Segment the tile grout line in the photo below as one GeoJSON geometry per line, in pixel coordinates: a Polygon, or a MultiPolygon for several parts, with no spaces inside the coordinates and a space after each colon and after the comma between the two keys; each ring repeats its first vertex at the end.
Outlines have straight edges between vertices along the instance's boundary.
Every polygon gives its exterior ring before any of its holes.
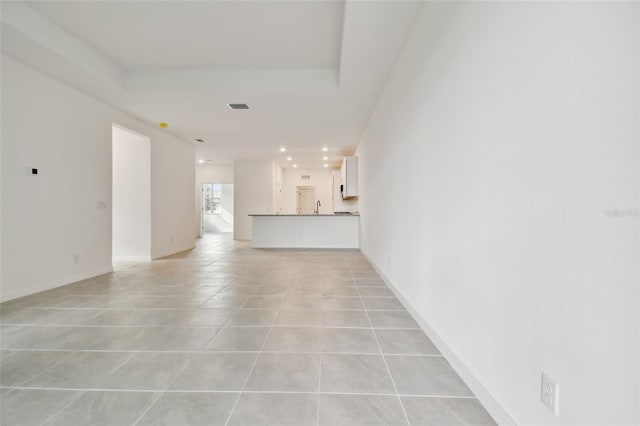
{"type": "Polygon", "coordinates": [[[158,395],[154,395],[154,398],[148,406],[137,419],[133,424],[132,422],[132,426],[136,426],[146,415],[158,401],[162,398],[165,393],[163,390],[162,392],[158,392],[158,395]]]}
{"type": "Polygon", "coordinates": [[[84,395],[88,392],[85,390],[78,390],[78,395],[74,398],[72,398],[70,402],[66,404],[59,409],[55,411],[49,416],[41,423],[40,422],[40,426],[44,426],[51,419],[55,417],[55,416],[63,411],[77,401],[84,395]]]}
{"type": "Polygon", "coordinates": [[[30,381],[35,379],[39,377],[47,372],[60,364],[73,355],[72,353],[69,353],[60,360],[36,375],[27,379],[23,381],[18,385],[17,386],[19,387],[24,385],[30,381]]]}
{"type": "MultiPolygon", "coordinates": [[[[198,295],[184,295],[178,292],[171,294],[147,294],[143,293],[129,294],[120,294],[116,297],[134,298],[171,299],[177,298],[192,299],[198,297],[203,298],[203,302],[195,304],[195,307],[202,307],[213,298],[217,296],[224,296],[226,294],[221,294],[226,288],[232,286],[232,283],[211,294],[196,296],[198,295]]],[[[128,307],[114,308],[95,306],[86,306],[93,300],[89,300],[75,306],[49,306],[45,305],[25,306],[24,309],[43,310],[96,310],[100,309],[129,310],[145,310],[149,309],[172,310],[179,310],[188,308],[176,307],[144,308],[145,307],[128,307]]],[[[369,295],[365,296],[343,295],[330,295],[329,297],[346,298],[394,299],[397,298],[394,296],[375,296],[369,295]]],[[[78,297],[87,298],[98,298],[113,299],[112,295],[96,294],[72,294],[62,298],[78,297]]],[[[228,293],[231,295],[250,297],[278,297],[281,295],[272,293],[262,294],[253,292],[248,294],[228,293]]],[[[366,288],[373,288],[377,289],[386,288],[382,286],[338,286],[332,288],[351,288],[355,289],[366,288]]],[[[250,285],[258,290],[262,286],[271,286],[269,285],[250,285]]],[[[306,297],[312,297],[317,295],[312,293],[306,297]]],[[[298,287],[298,285],[294,284],[288,287],[298,287]]],[[[298,294],[305,294],[303,291],[298,294]]]]}
{"type": "Polygon", "coordinates": [[[176,374],[174,378],[171,382],[167,384],[166,389],[162,390],[158,395],[149,405],[144,411],[132,425],[132,426],[136,426],[139,422],[152,408],[162,397],[166,392],[166,390],[170,388],[180,376],[189,367],[192,362],[196,359],[197,355],[193,354],[185,364],[181,370],[176,374]]]}
{"type": "MultiPolygon", "coordinates": [[[[173,354],[177,353],[188,354],[237,354],[256,353],[279,354],[295,354],[318,355],[355,355],[372,356],[381,355],[381,352],[330,352],[332,351],[321,352],[290,350],[292,351],[250,350],[243,351],[239,350],[148,350],[144,349],[138,350],[130,350],[126,349],[120,350],[66,349],[33,349],[11,348],[2,348],[0,351],[35,352],[63,352],[86,353],[130,353],[134,354],[143,353],[156,353],[173,354]]],[[[386,356],[421,357],[435,357],[444,358],[444,355],[440,354],[399,353],[385,353],[386,356]]],[[[367,328],[362,330],[376,330],[367,328]]],[[[271,327],[274,328],[287,328],[285,327],[271,327]]],[[[256,328],[268,328],[267,326],[256,328]]]]}
{"type": "MultiPolygon", "coordinates": [[[[242,395],[247,385],[252,374],[265,346],[268,339],[274,327],[270,327],[268,331],[265,336],[259,351],[250,369],[244,382],[240,392],[237,397],[235,402],[223,426],[227,426],[232,417],[238,405],[242,395]]],[[[276,318],[280,315],[281,309],[284,302],[290,291],[290,287],[288,287],[287,293],[281,302],[277,313],[276,318]]]]}
{"type": "MultiPolygon", "coordinates": [[[[82,328],[174,328],[188,328],[199,329],[218,328],[226,326],[227,320],[220,324],[205,324],[183,325],[111,325],[57,324],[49,324],[45,325],[35,324],[0,324],[2,326],[25,327],[35,327],[82,328]]],[[[268,327],[295,328],[316,328],[339,329],[370,329],[393,330],[420,330],[419,328],[413,327],[384,327],[362,326],[344,326],[336,325],[328,326],[284,324],[279,325],[275,324],[271,325],[248,324],[246,325],[231,325],[226,328],[268,327]]],[[[5,347],[0,349],[13,350],[26,350],[30,348],[19,348],[5,347]]],[[[321,311],[322,314],[329,312],[327,311],[321,311]]],[[[234,312],[230,317],[238,313],[234,312]]]]}
{"type": "MultiPolygon", "coordinates": [[[[342,392],[324,391],[320,392],[312,391],[287,391],[277,390],[273,391],[263,390],[220,390],[166,389],[114,389],[106,388],[102,389],[98,388],[66,388],[44,387],[4,386],[0,386],[0,389],[25,390],[64,391],[87,392],[112,392],[135,393],[155,393],[159,394],[172,393],[178,393],[227,394],[225,393],[236,394],[244,393],[251,394],[290,394],[294,395],[298,394],[305,395],[339,395],[378,396],[396,397],[396,393],[378,393],[356,392],[342,392]]],[[[429,398],[454,399],[462,399],[477,400],[476,396],[420,394],[398,394],[402,397],[429,398]]]]}
{"type": "MultiPolygon", "coordinates": [[[[36,379],[51,370],[55,367],[61,364],[76,353],[83,353],[76,351],[68,351],[73,352],[64,357],[62,360],[43,371],[35,376],[28,379],[20,385],[24,385],[29,382],[36,379]]],[[[124,361],[119,364],[114,368],[107,373],[104,377],[105,378],[116,371],[135,356],[137,354],[133,351],[124,361]]],[[[21,388],[28,389],[32,389],[32,387],[24,386],[19,387],[21,388]]],[[[120,353],[128,353],[126,352],[117,352],[120,353]]],[[[57,414],[57,412],[53,414],[57,414]]]]}
{"type": "MultiPolygon", "coordinates": [[[[323,357],[322,352],[319,356],[319,366],[317,394],[316,415],[316,425],[320,426],[320,412],[321,398],[320,393],[322,388],[321,383],[322,385],[322,369],[323,357]]],[[[323,336],[322,327],[320,327],[320,348],[322,351],[323,336]]],[[[320,316],[321,320],[321,325],[324,324],[324,308],[320,316]]],[[[323,283],[326,284],[326,282],[323,278],[323,283]]]]}
{"type": "MultiPolygon", "coordinates": [[[[400,397],[395,381],[392,375],[376,333],[375,334],[375,329],[372,330],[376,343],[377,344],[383,361],[386,369],[391,381],[398,401],[402,409],[405,420],[407,425],[410,425],[409,419],[405,408],[401,398],[400,397]]],[[[368,311],[365,310],[365,314],[373,329],[373,324],[369,316],[368,311]]],[[[363,304],[364,306],[364,301],[361,300],[363,304]]],[[[353,276],[353,271],[351,271],[351,272],[353,276]]],[[[358,292],[360,294],[359,289],[358,292]]]]}
{"type": "MultiPolygon", "coordinates": [[[[215,275],[229,269],[237,271],[241,268],[250,268],[254,266],[265,272],[261,276],[259,284],[251,284],[246,287],[253,286],[253,293],[243,296],[243,301],[241,305],[234,305],[227,311],[228,315],[222,324],[158,325],[129,325],[125,326],[111,325],[71,324],[18,324],[18,328],[23,332],[29,330],[29,326],[37,327],[44,326],[39,330],[34,331],[44,332],[48,326],[53,327],[59,327],[64,331],[64,327],[69,328],[94,327],[98,331],[99,327],[140,328],[149,328],[150,333],[153,328],[164,328],[168,332],[172,329],[191,329],[196,330],[216,327],[215,333],[200,347],[205,348],[219,333],[223,328],[240,330],[245,327],[263,328],[269,328],[258,351],[215,351],[195,350],[177,351],[149,350],[152,343],[147,344],[140,350],[93,350],[71,349],[53,349],[48,351],[54,351],[78,353],[88,352],[123,353],[132,353],[116,370],[126,363],[138,353],[178,353],[191,354],[186,359],[190,359],[167,387],[171,386],[194,359],[201,354],[236,353],[257,354],[248,373],[247,377],[239,391],[199,391],[195,390],[192,392],[215,393],[237,393],[238,395],[225,423],[229,423],[234,415],[243,394],[301,394],[316,395],[317,399],[316,410],[316,424],[320,424],[320,395],[359,395],[358,393],[322,392],[322,357],[329,354],[375,356],[381,356],[393,385],[395,393],[381,394],[390,398],[394,396],[398,398],[408,422],[407,414],[401,398],[407,396],[441,398],[469,398],[474,399],[475,397],[448,396],[444,395],[400,395],[386,360],[386,356],[410,356],[423,357],[431,356],[444,357],[440,354],[436,355],[422,354],[384,354],[376,331],[380,329],[393,330],[420,330],[420,327],[373,327],[372,321],[369,314],[375,311],[407,311],[403,309],[368,309],[364,302],[382,299],[397,299],[392,296],[365,296],[361,293],[368,293],[370,288],[377,288],[381,290],[371,291],[375,294],[380,294],[386,286],[382,285],[350,286],[339,286],[328,288],[323,284],[321,291],[326,288],[326,297],[337,299],[345,303],[352,299],[359,299],[364,309],[345,309],[321,310],[322,313],[334,313],[337,317],[339,312],[360,312],[364,311],[369,327],[345,327],[335,326],[331,327],[315,326],[309,327],[302,325],[277,325],[278,319],[287,308],[286,299],[291,296],[310,294],[315,295],[316,279],[320,276],[324,284],[329,280],[336,280],[335,282],[342,280],[349,280],[353,283],[375,284],[380,278],[355,278],[355,275],[363,276],[370,275],[370,264],[368,268],[355,257],[314,255],[310,258],[291,256],[287,253],[281,255],[273,256],[267,260],[260,260],[259,256],[254,256],[244,250],[237,250],[214,261],[204,263],[205,256],[193,257],[189,259],[192,263],[182,267],[176,280],[180,277],[187,277],[194,273],[200,276],[209,275],[215,275]],[[318,352],[274,351],[265,351],[269,337],[273,334],[274,329],[279,327],[302,328],[319,328],[322,335],[325,328],[334,330],[351,329],[372,330],[379,352],[356,354],[352,352],[323,352],[322,349],[318,352]],[[320,361],[318,372],[318,391],[312,392],[262,391],[255,391],[247,390],[247,386],[261,356],[269,353],[279,354],[302,353],[318,354],[320,361]],[[280,294],[255,294],[271,291],[269,283],[276,283],[278,282],[286,283],[286,292],[284,298],[280,302],[276,310],[276,316],[270,325],[230,325],[231,321],[239,312],[264,309],[263,307],[245,308],[244,306],[251,297],[264,298],[264,300],[281,296],[280,294]],[[338,288],[344,288],[355,289],[356,296],[352,295],[332,295],[331,289],[339,292],[338,288]],[[310,284],[307,293],[298,292],[305,289],[306,280],[310,284]],[[290,265],[290,261],[303,260],[299,265],[290,265]],[[284,266],[286,274],[279,273],[276,269],[284,266]],[[267,269],[266,262],[272,262],[276,266],[267,269]],[[206,270],[215,264],[218,269],[206,270]],[[352,278],[344,277],[348,273],[352,278]],[[338,262],[341,258],[344,263],[338,262]],[[250,255],[242,257],[245,253],[250,255]],[[292,275],[296,278],[291,280],[292,275]],[[283,276],[278,278],[278,274],[283,276]]],[[[109,295],[65,294],[59,296],[59,300],[67,300],[59,303],[63,304],[83,301],[78,307],[27,307],[27,309],[34,309],[34,314],[37,313],[36,309],[49,310],[51,315],[46,317],[63,317],[68,315],[59,316],[57,311],[62,312],[76,310],[80,312],[90,310],[107,312],[112,311],[116,314],[121,310],[127,310],[139,312],[152,312],[157,311],[164,312],[175,311],[177,317],[183,316],[178,311],[190,312],[194,309],[222,309],[203,306],[217,298],[231,295],[221,293],[229,290],[234,284],[241,285],[237,275],[231,274],[235,277],[223,286],[210,286],[217,288],[217,292],[213,294],[202,295],[198,300],[204,300],[197,306],[183,306],[175,308],[162,307],[158,308],[117,308],[115,301],[111,308],[84,307],[95,303],[104,301],[109,295]],[[84,297],[89,298],[89,301],[85,302],[84,297]]],[[[129,293],[133,279],[136,275],[142,273],[146,277],[136,280],[143,284],[145,280],[153,280],[155,276],[160,276],[166,271],[171,271],[170,267],[182,265],[180,258],[166,260],[156,269],[142,267],[137,269],[130,268],[123,273],[119,272],[113,273],[119,284],[128,283],[122,290],[126,293],[121,294],[140,300],[146,297],[157,299],[159,304],[164,304],[173,297],[178,297],[178,293],[174,295],[168,294],[141,294],[129,293]]],[[[164,389],[160,390],[106,389],[75,389],[80,393],[80,397],[88,392],[124,392],[154,392],[157,398],[151,402],[143,414],[136,421],[136,425],[146,415],[163,395],[172,392],[189,392],[185,391],[164,389]]],[[[28,379],[19,386],[0,386],[3,389],[10,389],[9,394],[17,389],[39,389],[35,387],[22,386],[31,379],[28,379]]],[[[29,348],[16,350],[46,352],[48,349],[37,349],[29,348]]],[[[56,388],[40,388],[46,390],[70,391],[74,389],[56,388]]],[[[188,288],[195,288],[191,285],[201,280],[189,279],[188,288]]],[[[68,357],[64,357],[61,361],[47,368],[43,373],[47,371],[68,357]]],[[[217,251],[226,250],[225,246],[218,245],[217,251]]],[[[248,282],[254,280],[253,275],[245,277],[248,282]]],[[[172,289],[173,285],[166,285],[162,288],[172,289]]],[[[305,309],[301,309],[302,316],[306,315],[305,309]]],[[[369,394],[363,393],[361,395],[382,395],[374,393],[369,394]]],[[[47,421],[60,412],[56,411],[47,421]]],[[[43,323],[51,320],[43,319],[43,323]]],[[[175,346],[179,348],[188,346],[175,346]]],[[[229,402],[233,401],[231,396],[229,402]]],[[[352,313],[349,317],[355,316],[352,313]]],[[[326,299],[321,297],[320,300],[326,299]]],[[[20,337],[17,333],[15,336],[20,337]]],[[[320,296],[324,296],[321,292],[320,296]]],[[[62,409],[66,409],[67,405],[62,409]]]]}
{"type": "Polygon", "coordinates": [[[236,308],[227,318],[223,323],[222,325],[218,326],[218,328],[211,338],[207,340],[207,342],[203,345],[203,349],[204,349],[209,345],[225,326],[230,320],[237,312],[239,308],[236,308]]]}

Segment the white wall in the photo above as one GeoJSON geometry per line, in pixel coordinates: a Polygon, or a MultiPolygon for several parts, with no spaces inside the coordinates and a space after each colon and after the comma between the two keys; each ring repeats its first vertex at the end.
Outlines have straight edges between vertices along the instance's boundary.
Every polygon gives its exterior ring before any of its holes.
{"type": "Polygon", "coordinates": [[[233,228],[234,188],[234,184],[222,184],[221,187],[221,218],[233,228]]]}
{"type": "Polygon", "coordinates": [[[112,189],[112,124],[116,123],[151,137],[151,162],[152,256],[157,257],[193,247],[193,213],[194,151],[192,146],[9,58],[2,55],[2,130],[2,276],[1,299],[6,300],[111,271],[112,239],[111,193],[112,189]],[[25,176],[25,167],[39,167],[39,177],[25,176]],[[73,263],[73,255],[79,255],[79,263],[73,263]],[[105,202],[105,208],[98,208],[98,202],[105,202]]]}
{"type": "Polygon", "coordinates": [[[298,186],[315,186],[316,200],[321,201],[320,214],[330,214],[334,212],[333,207],[333,188],[332,190],[333,180],[332,171],[329,169],[313,168],[309,169],[288,168],[283,170],[282,214],[296,214],[297,202],[297,198],[296,191],[298,186]],[[311,179],[301,179],[302,175],[308,175],[311,179]]]}
{"type": "Polygon", "coordinates": [[[274,174],[275,168],[273,161],[234,161],[234,239],[239,240],[252,240],[252,221],[248,214],[274,214],[274,174]]]}
{"type": "MultiPolygon", "coordinates": [[[[158,258],[195,247],[195,240],[193,235],[195,211],[195,200],[192,190],[195,177],[195,151],[192,145],[175,138],[155,127],[151,127],[153,134],[146,130],[142,133],[151,135],[151,178],[152,196],[152,258],[158,258]]],[[[125,123],[128,128],[133,128],[125,123]]]]}
{"type": "MultiPolygon", "coordinates": [[[[202,164],[197,164],[196,169],[196,175],[198,183],[209,183],[234,184],[234,171],[233,164],[210,164],[204,163],[202,164]]],[[[198,191],[200,190],[201,186],[198,186],[198,191]]]]}
{"type": "Polygon", "coordinates": [[[639,202],[639,3],[605,2],[488,2],[446,3],[427,2],[422,12],[359,145],[363,252],[377,265],[466,378],[479,380],[473,386],[500,419],[507,422],[509,414],[517,424],[639,424],[639,231],[637,210],[639,202]],[[560,417],[555,417],[540,403],[540,378],[543,370],[560,382],[560,417]],[[492,405],[491,394],[508,415],[492,405]]]}
{"type": "Polygon", "coordinates": [[[114,260],[151,260],[151,177],[150,138],[113,125],[112,166],[112,256],[114,260]]]}

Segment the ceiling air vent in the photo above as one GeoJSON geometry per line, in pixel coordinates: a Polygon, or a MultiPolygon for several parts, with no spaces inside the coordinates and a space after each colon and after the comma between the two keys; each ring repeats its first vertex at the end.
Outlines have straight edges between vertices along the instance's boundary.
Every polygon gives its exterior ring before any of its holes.
{"type": "Polygon", "coordinates": [[[246,104],[242,103],[229,103],[231,104],[227,104],[231,109],[238,110],[248,110],[249,108],[250,107],[246,104]]]}

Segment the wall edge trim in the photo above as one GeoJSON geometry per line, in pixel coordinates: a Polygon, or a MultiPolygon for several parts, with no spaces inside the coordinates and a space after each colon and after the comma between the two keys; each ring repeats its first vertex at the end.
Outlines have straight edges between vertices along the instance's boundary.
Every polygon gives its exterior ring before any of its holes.
{"type": "Polygon", "coordinates": [[[194,238],[194,241],[186,246],[182,248],[176,249],[170,249],[167,253],[163,253],[152,255],[149,260],[150,261],[156,260],[182,252],[195,249],[196,247],[196,238],[194,238]]]}
{"type": "Polygon", "coordinates": [[[53,281],[42,283],[15,291],[11,292],[0,291],[0,303],[5,302],[27,296],[60,287],[80,281],[101,275],[113,272],[113,266],[106,266],[104,267],[82,273],[61,278],[53,281]]]}
{"type": "Polygon", "coordinates": [[[151,256],[114,256],[112,260],[116,262],[138,261],[144,262],[148,262],[152,260],[151,256]]]}

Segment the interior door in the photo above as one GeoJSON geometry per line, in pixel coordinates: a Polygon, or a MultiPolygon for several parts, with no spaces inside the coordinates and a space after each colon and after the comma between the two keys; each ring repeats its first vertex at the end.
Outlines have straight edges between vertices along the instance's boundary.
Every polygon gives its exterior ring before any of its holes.
{"type": "Polygon", "coordinates": [[[315,188],[297,188],[297,214],[315,214],[315,188]]]}

